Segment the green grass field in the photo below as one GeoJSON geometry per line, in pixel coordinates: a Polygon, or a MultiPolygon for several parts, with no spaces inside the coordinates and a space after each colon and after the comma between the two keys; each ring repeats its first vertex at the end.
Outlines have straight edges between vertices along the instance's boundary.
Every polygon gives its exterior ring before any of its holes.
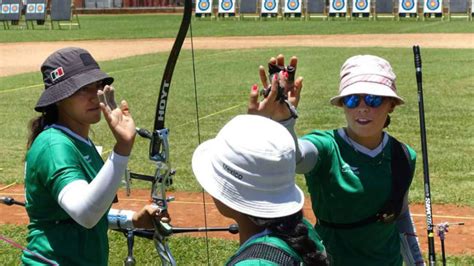
{"type": "MultiPolygon", "coordinates": [[[[419,155],[415,179],[411,189],[411,201],[421,203],[423,199],[423,180],[418,118],[417,95],[412,50],[408,47],[403,49],[365,48],[299,48],[215,51],[197,51],[195,60],[199,111],[201,130],[200,135],[201,141],[211,138],[231,117],[246,112],[247,96],[251,85],[258,82],[257,68],[271,56],[281,53],[300,57],[298,75],[304,76],[303,96],[299,108],[300,117],[297,124],[298,133],[303,134],[314,128],[327,129],[344,126],[345,121],[341,110],[329,105],[328,99],[337,92],[339,68],[347,57],[357,54],[375,54],[390,60],[398,77],[398,88],[407,103],[394,111],[389,132],[416,149],[419,155]]],[[[422,49],[425,109],[433,204],[446,203],[474,207],[474,169],[472,165],[474,120],[474,107],[471,103],[474,98],[474,54],[472,50],[422,49]]],[[[14,182],[22,183],[23,167],[28,120],[37,114],[32,109],[42,90],[40,73],[28,73],[9,77],[0,78],[0,119],[3,129],[0,134],[0,183],[7,184],[14,182]]],[[[182,191],[201,191],[192,175],[190,164],[191,155],[198,143],[196,123],[194,87],[190,51],[183,51],[175,70],[168,103],[167,125],[170,130],[171,164],[177,171],[172,189],[182,191]]],[[[101,63],[102,68],[116,78],[117,98],[128,99],[137,126],[148,128],[152,127],[159,84],[168,53],[133,57],[101,63]]],[[[287,32],[282,34],[294,33],[289,25],[303,27],[301,34],[329,33],[329,30],[311,31],[309,25],[331,25],[337,31],[349,32],[345,27],[356,27],[348,22],[275,22],[239,22],[227,21],[223,23],[200,21],[195,23],[195,32],[203,36],[210,34],[215,27],[216,35],[235,31],[245,35],[280,34],[278,28],[284,27],[287,32]],[[242,25],[257,24],[264,27],[249,26],[244,29],[242,25]]],[[[80,38],[95,39],[125,38],[128,30],[142,26],[146,28],[151,26],[143,24],[130,26],[134,21],[123,22],[140,16],[86,16],[81,21],[86,25],[87,18],[100,20],[118,18],[114,27],[125,27],[123,35],[115,36],[116,29],[102,32],[102,36],[96,32],[70,31],[51,32],[50,37],[40,36],[32,37],[33,31],[1,31],[0,41],[12,40],[23,41],[58,40],[62,34],[68,39],[80,38]]],[[[169,243],[180,265],[207,264],[204,243],[201,239],[176,237],[169,243]]],[[[399,23],[387,22],[386,26],[389,32],[433,32],[435,23],[455,32],[473,32],[473,23],[405,22],[399,23]],[[398,31],[395,25],[404,25],[398,31]]],[[[154,169],[147,159],[148,141],[137,138],[130,164],[132,170],[149,173],[154,169]]],[[[221,265],[237,247],[237,243],[220,240],[211,243],[211,265],[221,265]]],[[[152,243],[144,240],[136,244],[136,258],[140,265],[160,265],[152,243]]],[[[111,232],[111,265],[119,265],[126,255],[126,239],[119,234],[111,232]]],[[[103,145],[106,152],[110,152],[114,142],[105,122],[101,121],[93,129],[92,138],[96,145],[103,145]]],[[[0,250],[0,260],[6,265],[18,265],[19,251],[2,243],[0,250]]],[[[0,233],[25,245],[26,228],[1,225],[0,233]]],[[[174,37],[179,21],[177,16],[150,16],[139,17],[143,19],[158,19],[164,23],[169,20],[169,33],[160,37],[174,37]]],[[[375,22],[366,23],[357,21],[357,32],[372,33],[383,31],[375,22]]],[[[470,256],[450,257],[450,262],[459,265],[474,265],[474,257],[470,256]]],[[[144,29],[128,38],[155,37],[144,29]]],[[[299,176],[298,183],[304,187],[303,179],[299,176]]],[[[136,183],[136,187],[146,187],[149,185],[136,183]]]]}
{"type": "MultiPolygon", "coordinates": [[[[299,108],[301,117],[296,127],[300,135],[314,128],[327,129],[343,126],[344,120],[341,110],[328,104],[328,100],[337,90],[339,65],[350,55],[363,53],[380,55],[391,62],[398,76],[398,85],[401,95],[407,100],[407,104],[396,109],[392,116],[393,122],[389,129],[390,133],[414,147],[421,154],[419,134],[417,95],[411,49],[355,48],[289,48],[240,51],[196,51],[197,89],[201,121],[201,139],[205,140],[215,135],[220,127],[233,116],[245,112],[249,87],[258,81],[257,72],[258,65],[279,52],[300,56],[298,74],[305,78],[302,101],[299,108]]],[[[422,51],[424,70],[425,111],[433,195],[433,202],[474,206],[473,171],[470,155],[474,153],[472,133],[474,128],[472,115],[474,108],[470,103],[473,96],[474,77],[473,73],[474,57],[472,50],[447,50],[427,49],[422,51]]],[[[26,125],[28,120],[36,115],[32,109],[42,90],[38,73],[32,73],[0,79],[2,86],[0,93],[2,104],[0,108],[0,118],[6,130],[0,131],[0,142],[2,161],[0,182],[7,183],[14,181],[22,182],[22,159],[25,153],[26,125]]],[[[170,129],[171,161],[177,170],[175,189],[197,191],[199,187],[192,176],[189,164],[192,152],[198,143],[195,120],[194,94],[190,52],[184,51],[176,69],[168,106],[167,125],[170,129]]],[[[115,77],[118,97],[128,99],[138,127],[152,127],[159,83],[167,53],[134,57],[102,63],[104,69],[115,77]]],[[[151,171],[153,166],[147,162],[148,141],[137,139],[130,165],[131,169],[151,171]]],[[[92,137],[97,145],[103,145],[108,151],[114,142],[103,120],[94,129],[92,137]]],[[[411,194],[413,201],[421,202],[423,196],[421,163],[418,163],[416,178],[411,194]]]]}
{"type": "MultiPolygon", "coordinates": [[[[443,22],[438,20],[422,21],[411,20],[395,21],[388,20],[370,21],[347,21],[343,20],[331,21],[312,20],[308,21],[276,21],[272,20],[264,21],[245,20],[241,21],[228,20],[224,21],[194,20],[193,25],[193,32],[195,36],[213,36],[278,35],[323,34],[333,34],[362,33],[366,34],[377,33],[474,33],[474,23],[458,20],[454,20],[450,22],[443,22]]],[[[122,39],[170,37],[175,38],[181,19],[181,14],[171,15],[163,15],[152,14],[148,15],[80,15],[81,30],[49,30],[45,28],[36,30],[4,30],[0,26],[0,42],[26,42],[73,40],[122,39]]]]}

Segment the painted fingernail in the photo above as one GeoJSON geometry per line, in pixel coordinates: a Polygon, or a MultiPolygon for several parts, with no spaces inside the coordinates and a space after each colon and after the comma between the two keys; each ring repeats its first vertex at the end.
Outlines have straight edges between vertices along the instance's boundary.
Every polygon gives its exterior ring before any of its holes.
{"type": "Polygon", "coordinates": [[[276,80],[278,79],[278,76],[276,75],[275,74],[273,79],[276,80]]]}
{"type": "Polygon", "coordinates": [[[258,87],[255,83],[252,87],[252,90],[255,91],[259,88],[258,87]]]}

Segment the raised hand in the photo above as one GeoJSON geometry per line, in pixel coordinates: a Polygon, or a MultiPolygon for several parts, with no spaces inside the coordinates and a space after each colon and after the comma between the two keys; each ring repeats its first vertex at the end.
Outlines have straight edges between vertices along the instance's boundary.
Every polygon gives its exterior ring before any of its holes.
{"type": "Polygon", "coordinates": [[[96,93],[99,99],[102,112],[117,142],[114,147],[115,152],[120,155],[127,156],[131,153],[136,133],[136,129],[134,121],[130,113],[128,105],[124,99],[121,103],[119,107],[116,105],[114,94],[114,89],[112,86],[106,85],[103,90],[100,90],[96,93]]]}
{"type": "Polygon", "coordinates": [[[257,85],[253,85],[250,95],[248,110],[248,114],[257,114],[268,117],[274,120],[279,121],[285,120],[291,117],[292,115],[289,104],[282,100],[276,101],[282,97],[278,93],[282,93],[287,97],[287,101],[296,108],[299,102],[303,79],[301,76],[294,80],[297,64],[297,58],[293,56],[290,60],[290,63],[286,68],[284,64],[284,56],[280,54],[276,58],[272,57],[268,63],[270,76],[268,78],[264,66],[259,66],[259,76],[265,91],[262,93],[265,97],[259,102],[259,93],[257,85]],[[279,87],[283,88],[283,92],[279,92],[279,87]],[[269,82],[271,82],[271,86],[269,87],[269,82]]]}

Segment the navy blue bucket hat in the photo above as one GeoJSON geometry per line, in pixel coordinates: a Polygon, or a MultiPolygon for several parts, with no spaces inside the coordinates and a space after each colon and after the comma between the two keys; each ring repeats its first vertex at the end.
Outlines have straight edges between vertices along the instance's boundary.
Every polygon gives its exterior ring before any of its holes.
{"type": "Polygon", "coordinates": [[[113,83],[114,79],[101,70],[99,66],[89,52],[81,48],[69,47],[57,51],[50,55],[44,62],[41,67],[45,89],[39,99],[35,107],[36,112],[43,112],[47,107],[64,99],[72,95],[81,88],[89,84],[102,80],[105,86],[113,83]]]}

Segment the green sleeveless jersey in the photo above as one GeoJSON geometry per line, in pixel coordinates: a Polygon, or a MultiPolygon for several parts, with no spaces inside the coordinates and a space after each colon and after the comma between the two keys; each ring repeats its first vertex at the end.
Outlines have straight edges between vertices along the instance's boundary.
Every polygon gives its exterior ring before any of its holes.
{"type": "MultiPolygon", "coordinates": [[[[312,142],[318,150],[318,157],[315,167],[305,175],[314,213],[319,219],[333,223],[350,224],[372,216],[379,211],[391,194],[391,144],[392,138],[389,136],[380,153],[373,158],[355,149],[350,140],[343,139],[336,129],[330,131],[314,131],[301,138],[312,142]]],[[[328,253],[332,258],[333,265],[402,265],[402,258],[400,254],[400,239],[395,223],[388,223],[376,222],[359,227],[348,229],[337,229],[323,226],[316,224],[316,229],[323,240],[328,253]]],[[[407,146],[410,156],[410,163],[414,168],[416,158],[416,154],[413,149],[407,146]]]]}
{"type": "MultiPolygon", "coordinates": [[[[51,127],[40,133],[33,143],[26,156],[25,177],[26,209],[30,219],[28,238],[28,249],[48,259],[61,265],[108,265],[108,241],[107,232],[108,228],[107,215],[105,214],[93,228],[87,229],[76,223],[60,206],[57,201],[60,191],[69,183],[76,180],[84,180],[90,183],[102,166],[103,162],[93,143],[73,137],[71,132],[67,133],[63,130],[51,127]]],[[[26,265],[44,265],[44,261],[27,252],[23,252],[22,263],[26,265]]]]}

